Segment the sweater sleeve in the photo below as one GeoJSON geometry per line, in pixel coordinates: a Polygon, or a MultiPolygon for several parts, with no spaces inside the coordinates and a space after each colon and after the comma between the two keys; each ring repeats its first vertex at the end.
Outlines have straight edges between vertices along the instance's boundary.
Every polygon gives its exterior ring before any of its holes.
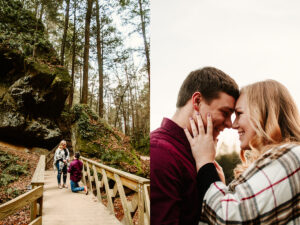
{"type": "Polygon", "coordinates": [[[55,164],[57,160],[59,160],[60,159],[59,154],[59,149],[56,149],[54,156],[53,164],[54,163],[55,164]]]}
{"type": "Polygon", "coordinates": [[[217,181],[220,181],[220,179],[214,164],[212,163],[207,163],[199,169],[197,176],[197,184],[199,192],[199,197],[200,201],[199,210],[201,211],[203,199],[206,192],[209,188],[211,184],[217,181]]]}
{"type": "MultiPolygon", "coordinates": [[[[286,159],[276,160],[265,159],[265,163],[259,165],[253,164],[247,169],[239,179],[234,181],[229,187],[218,181],[211,184],[204,197],[203,202],[202,214],[201,221],[211,224],[239,224],[243,223],[252,224],[287,224],[289,220],[293,219],[294,212],[293,205],[295,201],[295,195],[299,195],[299,190],[300,176],[294,171],[299,171],[299,165],[292,157],[289,159],[285,156],[286,159]]],[[[202,178],[214,180],[207,175],[201,174],[202,178]]]]}
{"type": "Polygon", "coordinates": [[[68,149],[69,148],[66,148],[67,154],[66,160],[70,160],[70,153],[68,149]]]}

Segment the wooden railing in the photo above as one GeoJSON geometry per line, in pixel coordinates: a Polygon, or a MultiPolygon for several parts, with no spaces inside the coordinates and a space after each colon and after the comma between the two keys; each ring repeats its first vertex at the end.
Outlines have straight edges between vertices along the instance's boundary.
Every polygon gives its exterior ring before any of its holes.
{"type": "Polygon", "coordinates": [[[44,184],[45,161],[45,157],[43,154],[40,158],[35,171],[33,177],[31,181],[32,190],[26,193],[21,195],[16,198],[9,201],[1,205],[0,206],[0,220],[12,214],[25,206],[30,204],[31,212],[30,224],[28,225],[41,225],[42,223],[43,188],[44,184]]]}
{"type": "Polygon", "coordinates": [[[55,152],[59,145],[58,143],[46,156],[46,160],[45,165],[46,170],[51,168],[52,164],[53,166],[53,161],[55,152]]]}
{"type": "Polygon", "coordinates": [[[84,162],[83,173],[83,181],[89,188],[90,192],[96,191],[97,198],[101,203],[105,198],[107,201],[107,206],[110,211],[114,214],[114,201],[118,196],[121,201],[124,213],[123,221],[122,222],[127,225],[133,225],[133,218],[138,211],[138,225],[150,225],[150,200],[149,196],[150,188],[150,180],[113,168],[83,157],[79,158],[84,162]]]}

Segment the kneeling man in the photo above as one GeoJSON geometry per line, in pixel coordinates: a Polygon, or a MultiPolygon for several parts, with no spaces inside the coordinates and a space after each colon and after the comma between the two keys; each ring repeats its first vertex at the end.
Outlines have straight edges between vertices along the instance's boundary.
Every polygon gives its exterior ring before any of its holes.
{"type": "Polygon", "coordinates": [[[85,192],[87,196],[88,192],[87,186],[79,187],[78,183],[81,179],[82,177],[82,173],[83,163],[79,160],[80,156],[80,153],[76,152],[74,156],[74,159],[71,163],[69,167],[68,171],[70,174],[70,180],[71,188],[72,192],[85,191],[85,192]]]}

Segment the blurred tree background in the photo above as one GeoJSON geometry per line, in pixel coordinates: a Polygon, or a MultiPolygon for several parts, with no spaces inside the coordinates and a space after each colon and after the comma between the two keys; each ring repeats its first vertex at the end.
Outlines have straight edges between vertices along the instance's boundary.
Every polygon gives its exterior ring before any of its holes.
{"type": "Polygon", "coordinates": [[[224,141],[220,141],[222,142],[218,143],[217,150],[218,154],[216,158],[216,160],[220,165],[223,169],[226,180],[226,184],[228,185],[234,178],[234,174],[233,171],[237,164],[241,163],[241,161],[238,152],[239,152],[239,148],[236,143],[231,146],[224,141]]]}
{"type": "Polygon", "coordinates": [[[37,55],[36,48],[40,41],[38,34],[42,22],[46,34],[59,56],[60,64],[67,68],[72,79],[72,87],[67,103],[69,108],[78,103],[86,104],[110,125],[118,129],[131,138],[131,143],[134,148],[144,154],[149,154],[150,86],[150,59],[149,23],[150,19],[149,0],[126,0],[112,1],[90,0],[81,1],[77,0],[19,0],[23,8],[32,11],[36,20],[36,27],[33,40],[28,43],[32,49],[26,52],[34,57],[37,55]]]}

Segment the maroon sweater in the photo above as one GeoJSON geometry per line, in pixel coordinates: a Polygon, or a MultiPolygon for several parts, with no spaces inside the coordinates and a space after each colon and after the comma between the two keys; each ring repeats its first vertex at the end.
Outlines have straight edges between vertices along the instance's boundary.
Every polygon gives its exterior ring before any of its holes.
{"type": "Polygon", "coordinates": [[[164,118],[162,122],[161,127],[154,131],[150,135],[150,160],[151,202],[151,225],[169,224],[176,225],[176,224],[189,225],[197,224],[200,213],[199,205],[200,205],[197,187],[197,174],[194,160],[191,152],[190,145],[185,135],[184,130],[171,120],[164,118]]]}
{"type": "Polygon", "coordinates": [[[70,165],[68,171],[70,174],[70,179],[74,182],[79,182],[81,180],[82,174],[83,163],[80,160],[76,159],[74,160],[70,163],[70,165]]]}

